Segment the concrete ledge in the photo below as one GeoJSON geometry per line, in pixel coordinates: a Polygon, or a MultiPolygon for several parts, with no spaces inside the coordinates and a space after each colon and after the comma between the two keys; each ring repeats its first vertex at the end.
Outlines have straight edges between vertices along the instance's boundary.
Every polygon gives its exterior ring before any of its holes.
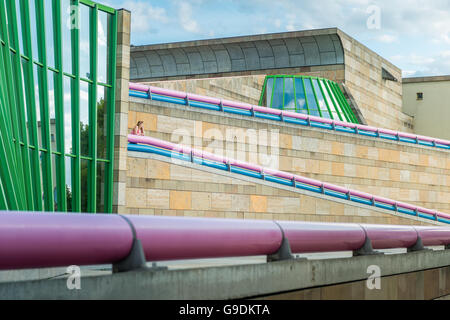
{"type": "Polygon", "coordinates": [[[404,254],[365,256],[349,258],[311,261],[307,260],[292,260],[262,264],[218,267],[168,271],[144,270],[118,274],[86,277],[81,279],[81,290],[68,290],[65,279],[4,283],[0,284],[0,299],[163,299],[193,299],[197,300],[250,298],[284,292],[364,280],[368,278],[367,267],[375,265],[380,267],[382,277],[450,266],[450,249],[440,251],[423,251],[404,254]]]}

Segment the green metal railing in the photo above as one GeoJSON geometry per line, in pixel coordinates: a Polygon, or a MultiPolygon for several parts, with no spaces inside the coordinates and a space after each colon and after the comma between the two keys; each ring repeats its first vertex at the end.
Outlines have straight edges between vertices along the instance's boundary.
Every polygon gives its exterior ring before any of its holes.
{"type": "Polygon", "coordinates": [[[327,79],[317,77],[294,75],[275,75],[266,77],[260,99],[259,105],[311,115],[326,118],[354,123],[359,123],[340,88],[338,84],[327,79]]]}
{"type": "Polygon", "coordinates": [[[95,212],[112,212],[114,136],[116,47],[117,41],[117,10],[86,0],[0,0],[0,210],[9,210],[95,212]]]}

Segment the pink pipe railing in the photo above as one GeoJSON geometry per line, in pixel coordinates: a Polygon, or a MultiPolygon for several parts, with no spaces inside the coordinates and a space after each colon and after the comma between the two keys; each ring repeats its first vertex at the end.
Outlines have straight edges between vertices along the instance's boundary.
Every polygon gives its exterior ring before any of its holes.
{"type": "Polygon", "coordinates": [[[416,139],[429,142],[450,146],[450,141],[408,133],[358,124],[350,123],[307,115],[264,107],[233,101],[223,100],[210,97],[172,90],[134,83],[129,83],[129,89],[137,91],[147,92],[184,99],[186,99],[218,105],[221,103],[226,106],[276,115],[282,115],[288,117],[296,118],[304,120],[309,120],[321,123],[332,124],[353,129],[355,128],[376,133],[387,134],[416,140],[416,139]]]}
{"type": "Polygon", "coordinates": [[[416,206],[366,193],[354,190],[308,178],[280,171],[275,170],[228,158],[219,156],[203,151],[161,140],[155,138],[132,135],[128,135],[128,141],[132,143],[149,145],[180,153],[187,154],[191,153],[197,157],[202,159],[215,161],[223,163],[228,163],[235,166],[255,171],[261,173],[269,174],[290,180],[295,179],[296,182],[307,184],[346,194],[363,198],[369,200],[418,212],[428,214],[435,217],[440,217],[444,219],[450,219],[450,215],[445,213],[416,206]]]}
{"type": "Polygon", "coordinates": [[[282,221],[221,219],[148,216],[91,215],[87,214],[57,213],[0,212],[0,270],[15,269],[115,263],[127,257],[132,247],[133,238],[132,225],[142,245],[147,261],[160,261],[185,259],[231,257],[264,255],[271,255],[277,252],[282,245],[283,233],[293,253],[347,251],[359,250],[369,238],[374,249],[405,248],[413,247],[420,236],[424,246],[450,245],[450,228],[401,226],[322,223],[282,221]]]}
{"type": "Polygon", "coordinates": [[[37,268],[58,266],[99,264],[110,263],[121,259],[128,254],[132,247],[133,236],[129,226],[126,221],[116,215],[61,214],[54,213],[0,212],[0,269],[37,268]]]}

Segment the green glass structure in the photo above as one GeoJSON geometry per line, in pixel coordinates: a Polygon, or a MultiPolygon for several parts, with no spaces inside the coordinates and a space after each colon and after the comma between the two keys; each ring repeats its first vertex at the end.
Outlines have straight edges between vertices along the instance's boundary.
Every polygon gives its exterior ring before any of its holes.
{"type": "Polygon", "coordinates": [[[359,123],[354,114],[338,84],[327,79],[315,77],[292,75],[275,75],[266,77],[259,104],[261,106],[301,113],[331,119],[354,123],[359,123]]]}
{"type": "Polygon", "coordinates": [[[86,0],[0,0],[0,210],[98,212],[112,212],[114,138],[114,115],[117,27],[117,10],[86,0]]]}

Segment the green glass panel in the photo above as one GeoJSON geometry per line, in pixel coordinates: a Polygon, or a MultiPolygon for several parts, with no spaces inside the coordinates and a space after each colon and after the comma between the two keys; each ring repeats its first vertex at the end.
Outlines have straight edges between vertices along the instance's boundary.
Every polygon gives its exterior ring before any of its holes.
{"type": "Polygon", "coordinates": [[[316,79],[312,79],[312,81],[316,95],[318,104],[322,114],[322,117],[327,118],[331,118],[325,101],[318,83],[318,80],[316,79]]]}
{"type": "Polygon", "coordinates": [[[97,154],[98,158],[103,159],[107,159],[107,136],[108,112],[107,108],[109,96],[109,89],[102,86],[98,86],[97,95],[97,154]]]}
{"type": "Polygon", "coordinates": [[[21,53],[24,53],[23,37],[22,28],[22,24],[21,11],[20,3],[23,2],[19,0],[15,0],[16,14],[17,19],[17,23],[18,31],[17,29],[18,34],[19,44],[19,48],[21,53]]]}
{"type": "Polygon", "coordinates": [[[331,111],[334,119],[336,120],[340,120],[341,119],[339,116],[339,111],[336,109],[334,104],[328,92],[327,87],[323,80],[320,80],[319,83],[326,100],[331,111]]]}
{"type": "Polygon", "coordinates": [[[295,104],[294,87],[294,83],[293,78],[285,78],[284,91],[284,108],[282,109],[289,110],[294,110],[296,109],[295,104]]]}
{"type": "Polygon", "coordinates": [[[105,196],[106,168],[106,164],[103,162],[98,162],[97,165],[97,183],[96,208],[96,212],[100,213],[104,213],[106,212],[105,207],[105,196]]]}
{"type": "Polygon", "coordinates": [[[66,192],[67,212],[72,212],[72,158],[69,157],[65,157],[65,162],[66,192]]]}
{"type": "Polygon", "coordinates": [[[52,0],[44,0],[45,24],[46,49],[47,59],[47,64],[50,68],[55,66],[55,57],[54,34],[53,27],[54,23],[52,5],[52,0]]]}
{"type": "Polygon", "coordinates": [[[283,87],[284,79],[282,78],[276,78],[275,81],[275,87],[274,89],[272,103],[271,108],[278,109],[283,109],[283,87]]]}
{"type": "Polygon", "coordinates": [[[88,212],[88,196],[89,198],[88,189],[88,161],[83,159],[82,161],[81,159],[81,212],[88,212]]]}
{"type": "Polygon", "coordinates": [[[80,149],[81,155],[85,156],[89,156],[89,133],[90,135],[89,128],[89,86],[90,86],[87,82],[81,81],[80,86],[80,106],[79,110],[80,114],[80,149]]]}
{"type": "Polygon", "coordinates": [[[98,82],[109,84],[111,81],[109,73],[109,63],[108,54],[110,45],[111,31],[111,15],[101,11],[99,11],[98,16],[98,65],[97,63],[98,71],[98,82]]]}
{"type": "Polygon", "coordinates": [[[265,94],[266,103],[262,104],[265,106],[269,107],[271,106],[271,102],[273,89],[273,83],[274,79],[273,78],[269,78],[267,81],[266,88],[266,96],[265,94]]]}
{"type": "Polygon", "coordinates": [[[320,115],[312,86],[310,79],[304,79],[306,97],[307,97],[308,104],[309,110],[309,114],[313,116],[320,116],[320,115]]]}
{"type": "Polygon", "coordinates": [[[37,61],[41,61],[41,57],[38,56],[38,41],[37,32],[36,11],[36,7],[35,0],[29,0],[30,16],[30,22],[32,47],[33,59],[37,61]]]}
{"type": "Polygon", "coordinates": [[[73,6],[72,8],[70,4],[70,0],[61,0],[61,20],[62,42],[63,66],[63,70],[67,73],[72,74],[72,37],[71,33],[72,27],[76,25],[76,19],[78,16],[75,12],[73,6]]]}
{"type": "Polygon", "coordinates": [[[80,77],[82,78],[91,79],[90,70],[90,55],[91,51],[90,46],[91,48],[90,39],[90,7],[84,5],[80,5],[80,55],[80,77]]]}
{"type": "Polygon", "coordinates": [[[64,90],[64,138],[65,154],[72,154],[72,111],[71,102],[72,104],[71,87],[72,79],[64,75],[64,86],[63,84],[64,90]]]}
{"type": "Polygon", "coordinates": [[[56,122],[55,101],[55,91],[54,80],[55,76],[53,71],[48,71],[48,96],[49,102],[48,107],[49,111],[50,127],[50,135],[51,149],[53,150],[57,150],[56,133],[56,122]]]}
{"type": "Polygon", "coordinates": [[[302,78],[295,78],[295,90],[296,96],[297,110],[299,113],[308,114],[305,95],[302,78]]]}

